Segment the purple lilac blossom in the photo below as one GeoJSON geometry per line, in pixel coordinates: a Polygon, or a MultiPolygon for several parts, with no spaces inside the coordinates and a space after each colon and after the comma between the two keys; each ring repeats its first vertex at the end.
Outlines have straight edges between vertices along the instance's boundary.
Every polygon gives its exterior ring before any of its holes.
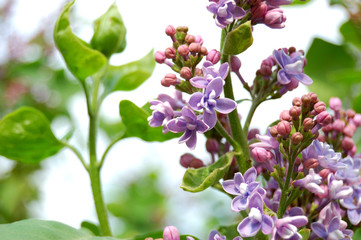
{"type": "Polygon", "coordinates": [[[199,88],[206,88],[207,85],[213,80],[218,77],[219,77],[224,80],[227,76],[229,71],[229,67],[228,63],[223,63],[218,70],[214,67],[213,63],[209,61],[205,61],[203,64],[202,69],[203,76],[197,76],[193,78],[190,79],[190,82],[194,87],[199,88]]]}
{"type": "Polygon", "coordinates": [[[354,225],[358,225],[361,221],[361,184],[359,184],[353,186],[353,193],[350,197],[343,199],[340,200],[341,205],[347,209],[347,215],[350,222],[354,225]]]}
{"type": "MultiPolygon", "coordinates": [[[[214,230],[210,232],[208,240],[226,240],[226,237],[220,234],[217,230],[214,230]]],[[[234,240],[244,240],[239,236],[233,239],[234,240]]]]}
{"type": "Polygon", "coordinates": [[[354,183],[358,182],[360,179],[360,175],[359,175],[361,164],[361,159],[359,158],[353,158],[350,156],[348,156],[343,159],[340,162],[344,164],[344,166],[340,166],[336,172],[335,175],[336,179],[345,181],[346,182],[351,184],[354,183]]]}
{"type": "Polygon", "coordinates": [[[176,118],[169,121],[166,126],[167,126],[168,130],[175,133],[184,132],[184,133],[179,140],[179,144],[180,143],[186,142],[186,144],[190,149],[194,149],[195,148],[197,139],[196,138],[196,132],[203,133],[208,130],[208,126],[201,120],[200,121],[200,116],[197,117],[195,113],[189,108],[185,106],[185,107],[182,108],[181,113],[181,117],[176,118]]]}
{"type": "Polygon", "coordinates": [[[255,181],[257,176],[257,170],[253,167],[245,172],[243,177],[242,173],[236,173],[233,180],[225,180],[222,184],[224,190],[228,193],[237,196],[232,200],[231,209],[236,212],[242,211],[247,209],[249,205],[250,198],[253,193],[259,193],[262,198],[266,196],[266,191],[262,188],[259,187],[260,183],[255,181]]]}
{"type": "Polygon", "coordinates": [[[204,94],[200,92],[196,92],[190,97],[189,104],[192,109],[198,111],[204,109],[203,118],[204,122],[210,127],[208,128],[213,128],[217,121],[217,114],[215,110],[223,114],[227,114],[233,111],[237,106],[236,102],[230,99],[226,98],[219,98],[219,97],[223,90],[223,80],[218,77],[210,82],[206,88],[204,94]]]}
{"type": "Polygon", "coordinates": [[[343,181],[341,180],[336,180],[334,174],[330,173],[328,176],[328,182],[329,198],[332,200],[336,200],[343,199],[347,198],[351,196],[353,192],[353,189],[349,186],[343,186],[343,181]]]}
{"type": "Polygon", "coordinates": [[[294,86],[297,86],[299,81],[305,85],[308,86],[313,82],[311,78],[306,75],[303,71],[304,63],[304,58],[300,52],[294,52],[291,56],[287,55],[283,49],[279,50],[274,50],[273,55],[278,64],[281,68],[278,73],[277,78],[280,85],[285,85],[288,90],[294,89],[294,86]]]}
{"type": "Polygon", "coordinates": [[[344,164],[340,162],[341,158],[341,153],[335,153],[335,152],[327,143],[323,143],[319,141],[317,139],[312,142],[312,144],[302,151],[302,156],[304,160],[306,160],[312,158],[318,159],[320,166],[335,171],[337,171],[339,167],[344,166],[344,164]]]}
{"type": "Polygon", "coordinates": [[[267,235],[271,233],[273,229],[274,225],[274,223],[271,217],[263,213],[263,203],[262,196],[257,192],[255,192],[251,197],[249,202],[249,206],[250,210],[248,217],[244,218],[237,228],[238,231],[242,237],[250,237],[254,236],[259,232],[257,231],[261,230],[263,234],[267,235]]]}
{"type": "Polygon", "coordinates": [[[341,224],[341,219],[339,216],[335,216],[330,222],[328,226],[326,226],[318,222],[313,223],[311,224],[311,228],[314,234],[315,234],[319,237],[325,240],[343,240],[352,239],[353,232],[350,230],[344,228],[341,224]]]}
{"type": "Polygon", "coordinates": [[[309,171],[309,174],[303,178],[295,181],[293,183],[294,186],[306,188],[306,189],[315,194],[323,194],[326,192],[320,187],[321,181],[322,183],[322,178],[319,174],[315,173],[314,169],[312,167],[309,171]]]}
{"type": "Polygon", "coordinates": [[[272,199],[272,200],[269,198],[264,198],[265,205],[270,209],[275,212],[279,211],[278,210],[280,200],[281,196],[281,189],[278,188],[274,193],[272,199]]]}
{"type": "Polygon", "coordinates": [[[292,3],[294,1],[292,0],[266,0],[267,4],[272,6],[277,7],[281,5],[288,5],[292,3]]]}
{"type": "Polygon", "coordinates": [[[288,216],[281,219],[276,220],[274,229],[271,236],[271,240],[281,240],[285,239],[290,240],[300,240],[302,239],[302,235],[298,233],[298,228],[303,226],[307,224],[308,223],[308,219],[306,216],[302,216],[298,215],[299,216],[288,216]]]}
{"type": "Polygon", "coordinates": [[[169,120],[173,119],[176,115],[176,114],[171,106],[169,102],[164,102],[157,100],[152,100],[154,101],[150,101],[151,106],[150,109],[153,110],[152,115],[148,118],[149,124],[151,127],[155,127],[164,126],[163,129],[163,133],[167,133],[169,131],[168,130],[165,126],[169,120]]]}
{"type": "Polygon", "coordinates": [[[211,2],[207,8],[209,11],[215,15],[215,19],[216,25],[222,28],[225,28],[228,24],[232,23],[235,19],[239,19],[243,18],[246,14],[246,12],[240,7],[236,6],[236,2],[233,0],[220,0],[216,2],[211,2]]]}

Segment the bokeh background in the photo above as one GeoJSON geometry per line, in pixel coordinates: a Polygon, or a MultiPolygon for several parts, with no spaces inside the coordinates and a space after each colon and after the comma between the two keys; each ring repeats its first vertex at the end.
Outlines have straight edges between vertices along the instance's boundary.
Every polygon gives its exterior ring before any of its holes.
{"type": "MultiPolygon", "coordinates": [[[[232,223],[236,216],[229,208],[231,199],[211,189],[195,194],[185,192],[179,187],[185,170],[179,163],[180,155],[189,151],[185,145],[179,145],[175,139],[164,143],[149,143],[133,137],[118,142],[109,154],[102,171],[105,199],[111,214],[111,222],[114,233],[123,237],[158,230],[167,225],[176,225],[181,232],[198,236],[203,240],[211,229],[232,223]]],[[[52,34],[54,23],[65,2],[61,0],[0,0],[0,99],[0,117],[23,105],[34,106],[44,112],[51,121],[53,130],[58,137],[65,136],[72,128],[74,132],[70,141],[86,154],[87,116],[85,99],[80,86],[67,70],[59,52],[55,49],[52,34]]],[[[360,9],[351,5],[352,1],[339,1],[317,0],[310,0],[307,4],[283,7],[287,20],[285,29],[271,29],[260,24],[254,27],[254,44],[240,56],[242,63],[241,72],[246,81],[251,82],[263,59],[269,56],[274,49],[293,46],[306,51],[310,57],[306,72],[315,80],[315,86],[310,89],[320,95],[321,100],[327,102],[331,94],[336,94],[343,99],[345,107],[354,107],[359,113],[361,109],[361,73],[360,66],[361,30],[360,9]]],[[[88,177],[81,164],[69,150],[65,150],[37,165],[26,165],[13,162],[4,158],[0,158],[0,223],[7,223],[26,218],[37,218],[59,221],[77,228],[84,224],[97,223],[88,177]]],[[[127,29],[127,47],[123,53],[114,55],[109,62],[115,66],[139,59],[151,50],[163,50],[171,44],[170,38],[163,33],[167,25],[188,26],[190,34],[201,35],[208,50],[219,47],[220,29],[215,25],[211,14],[206,9],[208,1],[181,0],[133,1],[117,0],[117,4],[127,29]]],[[[152,76],[136,90],[128,92],[116,92],[107,97],[102,106],[100,135],[98,144],[100,153],[104,151],[117,127],[119,120],[118,105],[120,100],[128,99],[141,106],[161,93],[171,94],[172,90],[160,86],[160,79],[171,70],[164,65],[157,65],[152,76]]],[[[89,41],[93,33],[92,22],[105,12],[114,1],[77,0],[72,10],[70,21],[73,31],[85,41],[89,41]]],[[[269,101],[260,106],[256,112],[251,127],[264,132],[269,124],[278,118],[280,112],[290,106],[293,97],[300,96],[310,90],[301,86],[279,100],[269,101]]],[[[208,164],[211,160],[204,147],[205,139],[199,138],[197,149],[191,153],[208,164]]],[[[249,97],[241,86],[235,86],[236,99],[249,97]]],[[[246,115],[249,105],[246,101],[239,105],[239,113],[246,115]]]]}

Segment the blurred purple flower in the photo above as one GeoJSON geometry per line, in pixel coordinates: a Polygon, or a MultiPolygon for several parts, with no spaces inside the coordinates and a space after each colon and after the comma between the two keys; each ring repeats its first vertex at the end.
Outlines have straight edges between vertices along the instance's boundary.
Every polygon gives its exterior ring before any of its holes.
{"type": "Polygon", "coordinates": [[[337,216],[330,221],[330,222],[328,226],[326,226],[318,222],[315,222],[311,224],[311,228],[313,232],[314,233],[319,237],[325,240],[343,240],[352,239],[353,232],[350,230],[346,229],[341,226],[341,217],[337,216]]]}
{"type": "Polygon", "coordinates": [[[344,186],[343,181],[341,180],[336,180],[335,176],[331,173],[328,176],[328,180],[329,198],[332,200],[336,200],[343,199],[347,198],[351,196],[353,192],[353,189],[349,186],[344,186]]]}
{"type": "Polygon", "coordinates": [[[285,239],[290,240],[298,240],[302,239],[302,235],[298,233],[298,227],[302,227],[308,223],[308,219],[307,217],[302,215],[303,216],[297,215],[299,216],[288,216],[281,219],[276,220],[274,229],[271,236],[271,240],[281,240],[285,239]]]}
{"type": "Polygon", "coordinates": [[[306,188],[306,189],[315,194],[324,194],[325,192],[320,186],[321,181],[322,183],[322,177],[316,173],[315,173],[314,169],[311,168],[308,175],[301,179],[294,181],[293,184],[295,186],[306,188]]]}
{"type": "Polygon", "coordinates": [[[223,114],[227,114],[233,111],[237,106],[236,102],[230,99],[226,98],[219,98],[219,97],[223,90],[223,80],[218,77],[210,82],[206,88],[204,94],[200,92],[196,92],[190,97],[189,104],[192,109],[198,111],[204,109],[203,118],[204,122],[210,127],[208,128],[213,128],[217,121],[217,115],[215,110],[223,114]]]}
{"type": "Polygon", "coordinates": [[[242,237],[250,237],[254,236],[259,232],[257,231],[261,230],[263,234],[267,235],[271,233],[273,229],[274,225],[274,223],[271,217],[263,213],[263,201],[261,195],[257,192],[255,192],[251,197],[249,202],[249,206],[250,210],[248,217],[244,218],[237,228],[238,231],[242,237]]]}
{"type": "Polygon", "coordinates": [[[236,173],[233,180],[225,180],[222,184],[224,190],[228,193],[237,196],[232,200],[231,209],[236,212],[242,211],[247,209],[249,205],[249,199],[253,193],[257,193],[264,197],[266,193],[264,189],[259,187],[260,183],[255,181],[257,176],[257,170],[253,167],[245,172],[243,177],[242,173],[236,173]]]}
{"type": "Polygon", "coordinates": [[[228,24],[232,23],[235,19],[239,19],[243,18],[246,14],[246,12],[240,7],[236,6],[236,2],[233,0],[218,0],[220,1],[210,3],[210,4],[207,8],[209,11],[215,15],[215,19],[216,25],[222,28],[225,28],[228,24]]]}
{"type": "Polygon", "coordinates": [[[358,225],[361,221],[361,184],[359,184],[353,186],[353,193],[350,197],[343,199],[340,200],[341,205],[346,208],[347,208],[347,215],[350,222],[354,225],[358,225]]]}
{"type": "Polygon", "coordinates": [[[338,170],[337,170],[335,175],[336,179],[345,181],[350,184],[358,182],[360,180],[360,176],[359,174],[361,166],[361,159],[359,158],[353,158],[350,156],[348,156],[343,159],[339,162],[344,164],[344,166],[342,166],[338,167],[338,170]]]}
{"type": "Polygon", "coordinates": [[[170,131],[175,133],[184,132],[184,133],[179,140],[179,144],[180,143],[186,142],[186,144],[190,149],[194,149],[195,148],[197,139],[196,138],[196,132],[203,133],[208,130],[208,126],[201,120],[199,118],[200,116],[197,118],[196,114],[189,108],[185,106],[185,107],[182,108],[181,113],[182,116],[175,119],[170,120],[166,125],[169,130],[170,131]]]}
{"type": "Polygon", "coordinates": [[[202,69],[203,76],[197,76],[193,78],[190,79],[190,82],[194,87],[199,88],[206,88],[209,83],[213,80],[219,77],[224,80],[227,76],[229,71],[229,67],[228,63],[223,63],[218,70],[214,67],[213,63],[209,61],[205,61],[203,64],[202,69]]]}

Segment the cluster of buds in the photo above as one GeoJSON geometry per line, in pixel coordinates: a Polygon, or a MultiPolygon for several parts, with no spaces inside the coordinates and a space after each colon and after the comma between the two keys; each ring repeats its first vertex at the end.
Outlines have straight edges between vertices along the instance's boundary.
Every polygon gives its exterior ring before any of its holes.
{"type": "Polygon", "coordinates": [[[354,143],[353,137],[356,131],[361,125],[361,114],[357,113],[352,109],[344,110],[342,108],[342,103],[340,99],[335,97],[330,99],[329,103],[329,107],[333,110],[332,121],[331,119],[332,124],[325,126],[322,129],[323,134],[319,136],[319,140],[327,143],[332,145],[335,151],[342,152],[344,157],[348,155],[354,156],[357,150],[356,146],[354,143]]]}
{"type": "Polygon", "coordinates": [[[283,13],[283,10],[278,6],[283,5],[287,5],[292,3],[292,0],[267,0],[263,1],[257,0],[250,0],[252,1],[248,1],[250,6],[251,18],[252,23],[253,25],[257,24],[262,23],[266,25],[271,28],[284,28],[285,26],[286,17],[283,13]]]}

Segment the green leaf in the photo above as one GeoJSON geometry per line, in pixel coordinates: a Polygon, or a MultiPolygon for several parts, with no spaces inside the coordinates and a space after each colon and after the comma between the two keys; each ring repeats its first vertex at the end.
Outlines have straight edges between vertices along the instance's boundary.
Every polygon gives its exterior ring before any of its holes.
{"type": "Polygon", "coordinates": [[[361,113],[361,94],[359,95],[354,99],[353,100],[352,104],[353,108],[353,110],[354,110],[359,113],[361,113]]]}
{"type": "Polygon", "coordinates": [[[166,134],[162,134],[162,127],[153,128],[149,126],[147,118],[151,115],[146,111],[144,109],[140,108],[130,101],[128,100],[122,100],[119,105],[119,112],[123,122],[126,129],[123,138],[132,137],[137,137],[145,141],[157,141],[162,142],[174,138],[179,137],[179,134],[176,134],[169,132],[166,134]]]}
{"type": "Polygon", "coordinates": [[[199,192],[204,190],[216,183],[221,179],[228,170],[233,158],[234,152],[229,152],[224,155],[216,162],[206,167],[196,169],[188,168],[184,175],[183,180],[181,187],[183,190],[191,192],[199,192]]]}
{"type": "Polygon", "coordinates": [[[121,16],[116,5],[112,4],[109,8],[106,13],[101,16],[95,21],[94,26],[94,34],[91,40],[91,44],[93,48],[101,52],[109,58],[113,53],[117,53],[122,51],[125,47],[125,40],[126,30],[121,16]]]}
{"type": "Polygon", "coordinates": [[[28,219],[8,224],[4,224],[0,225],[0,239],[3,240],[67,240],[115,240],[118,238],[108,237],[99,237],[93,236],[88,233],[84,231],[75,229],[71,227],[61,223],[53,221],[46,221],[34,219],[28,219]]]}
{"type": "Polygon", "coordinates": [[[54,39],[55,43],[62,55],[65,61],[68,68],[73,74],[77,78],[82,81],[83,81],[88,77],[102,70],[107,64],[107,60],[105,56],[100,52],[89,47],[87,43],[86,43],[75,35],[73,33],[70,26],[69,19],[69,15],[70,7],[73,5],[74,1],[72,1],[65,6],[63,11],[57,20],[55,25],[54,32],[54,39]]]}
{"type": "Polygon", "coordinates": [[[301,229],[299,232],[302,236],[302,240],[308,240],[310,236],[310,229],[303,228],[305,229],[301,229]]]}
{"type": "Polygon", "coordinates": [[[239,236],[239,234],[237,230],[237,228],[238,224],[233,224],[235,225],[226,226],[222,226],[218,228],[219,233],[222,235],[226,236],[226,239],[233,239],[238,236],[239,236]]]}
{"type": "Polygon", "coordinates": [[[343,36],[344,40],[344,41],[349,42],[353,44],[360,49],[361,49],[361,27],[357,25],[356,25],[350,20],[346,22],[340,27],[340,31],[343,36]]]}
{"type": "Polygon", "coordinates": [[[11,159],[26,163],[37,163],[44,159],[57,153],[63,146],[55,137],[50,127],[50,124],[46,117],[39,111],[33,108],[27,107],[23,107],[5,116],[0,122],[0,155],[4,156],[11,159]]]}
{"type": "Polygon", "coordinates": [[[120,91],[130,91],[135,89],[138,87],[146,80],[151,76],[154,69],[155,65],[153,50],[146,55],[142,58],[136,61],[128,63],[124,65],[118,66],[110,66],[107,77],[105,81],[107,92],[120,91]]]}
{"type": "Polygon", "coordinates": [[[287,5],[283,5],[283,7],[291,6],[295,6],[308,4],[309,3],[314,1],[311,0],[294,0],[291,4],[287,5]]]}
{"type": "Polygon", "coordinates": [[[246,49],[252,45],[253,41],[251,26],[251,21],[249,21],[241,25],[226,35],[224,42],[223,48],[223,52],[228,55],[237,55],[241,53],[246,50],[246,49]]]}
{"type": "Polygon", "coordinates": [[[91,222],[87,221],[83,221],[81,224],[81,228],[89,230],[93,235],[97,236],[101,236],[101,231],[99,226],[91,222]]]}

